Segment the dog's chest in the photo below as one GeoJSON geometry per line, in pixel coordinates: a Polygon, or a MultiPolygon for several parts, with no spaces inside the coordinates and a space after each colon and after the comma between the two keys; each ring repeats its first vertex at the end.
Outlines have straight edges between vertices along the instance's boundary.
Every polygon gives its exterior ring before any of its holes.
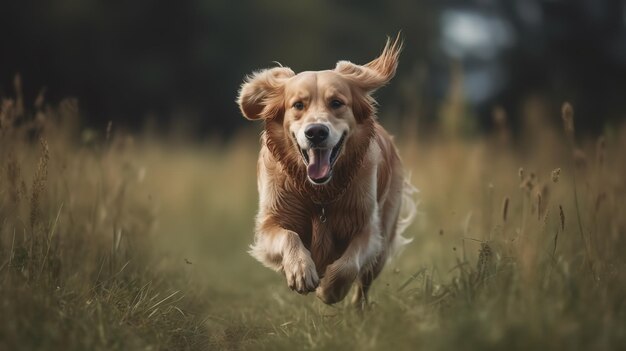
{"type": "Polygon", "coordinates": [[[338,203],[324,206],[316,205],[311,214],[311,236],[307,246],[318,269],[323,272],[328,264],[330,264],[341,256],[349,244],[355,237],[363,232],[367,223],[369,223],[368,214],[366,209],[338,203]]]}

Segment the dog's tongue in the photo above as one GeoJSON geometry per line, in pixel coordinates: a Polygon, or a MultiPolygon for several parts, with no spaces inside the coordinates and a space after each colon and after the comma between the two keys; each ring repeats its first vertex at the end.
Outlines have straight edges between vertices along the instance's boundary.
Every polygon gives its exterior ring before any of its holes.
{"type": "Polygon", "coordinates": [[[320,180],[328,177],[330,172],[330,163],[331,149],[309,149],[308,151],[309,163],[307,169],[308,176],[313,180],[320,180]]]}

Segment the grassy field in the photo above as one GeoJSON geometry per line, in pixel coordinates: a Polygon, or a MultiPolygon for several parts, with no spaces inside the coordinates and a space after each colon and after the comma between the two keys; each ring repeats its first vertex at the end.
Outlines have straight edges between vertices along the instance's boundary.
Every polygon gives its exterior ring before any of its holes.
{"type": "Polygon", "coordinates": [[[311,295],[303,297],[289,291],[283,277],[259,265],[245,252],[253,237],[253,219],[257,206],[255,162],[259,146],[257,131],[246,132],[224,144],[188,144],[179,139],[122,133],[113,125],[101,131],[79,130],[77,102],[69,99],[52,108],[37,100],[32,108],[19,95],[2,103],[0,138],[0,350],[196,350],[393,349],[466,350],[507,349],[598,350],[623,349],[626,344],[626,211],[624,205],[626,197],[626,128],[611,127],[599,138],[575,134],[572,108],[568,105],[539,123],[528,123],[521,134],[513,140],[502,111],[496,111],[497,127],[491,134],[462,138],[443,122],[436,137],[420,140],[407,134],[398,136],[398,145],[414,185],[420,189],[420,215],[405,235],[415,240],[387,267],[372,289],[370,307],[361,313],[346,303],[328,307],[311,295]]]}

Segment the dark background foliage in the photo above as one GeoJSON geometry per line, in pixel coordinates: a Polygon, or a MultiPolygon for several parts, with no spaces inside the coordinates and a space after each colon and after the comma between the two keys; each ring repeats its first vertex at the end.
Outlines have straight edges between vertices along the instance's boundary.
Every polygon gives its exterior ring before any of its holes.
{"type": "Polygon", "coordinates": [[[136,129],[149,122],[163,130],[182,124],[192,127],[198,137],[230,133],[245,124],[234,102],[238,88],[244,76],[254,70],[275,65],[274,60],[299,71],[332,68],[339,58],[365,64],[379,52],[387,35],[393,36],[401,29],[406,48],[401,59],[398,78],[378,95],[394,113],[385,118],[419,118],[425,125],[437,118],[438,108],[450,89],[451,69],[461,66],[468,118],[475,118],[483,128],[489,128],[493,106],[503,106],[514,120],[519,119],[521,107],[530,97],[539,96],[556,111],[564,99],[576,105],[579,128],[597,131],[625,116],[626,66],[626,2],[619,0],[592,0],[355,1],[191,0],[175,2],[149,1],[58,0],[45,2],[27,1],[6,1],[0,12],[0,31],[3,35],[0,59],[0,96],[13,96],[12,77],[18,72],[22,75],[26,97],[32,101],[42,88],[46,89],[47,100],[53,103],[66,96],[76,96],[89,125],[101,126],[110,121],[136,129]]]}

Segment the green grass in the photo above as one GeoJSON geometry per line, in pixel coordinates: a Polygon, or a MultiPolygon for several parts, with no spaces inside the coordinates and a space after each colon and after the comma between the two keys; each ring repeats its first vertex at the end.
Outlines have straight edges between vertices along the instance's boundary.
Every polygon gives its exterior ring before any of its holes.
{"type": "Polygon", "coordinates": [[[598,147],[592,139],[570,146],[562,132],[548,127],[531,131],[516,144],[495,134],[476,139],[446,138],[423,143],[401,135],[398,143],[407,168],[420,191],[420,215],[405,235],[415,239],[375,282],[368,311],[360,312],[343,303],[328,307],[311,295],[303,297],[288,290],[284,278],[255,262],[246,252],[253,237],[253,224],[257,203],[255,171],[258,142],[256,133],[245,133],[224,145],[188,144],[148,135],[130,136],[118,131],[78,131],[71,101],[53,109],[39,106],[33,114],[21,112],[19,99],[3,107],[0,140],[0,350],[193,350],[392,349],[473,350],[496,349],[619,349],[626,345],[626,258],[625,166],[621,152],[626,148],[626,129],[609,129],[598,147]],[[552,181],[552,171],[561,168],[558,182],[552,181]]]}

